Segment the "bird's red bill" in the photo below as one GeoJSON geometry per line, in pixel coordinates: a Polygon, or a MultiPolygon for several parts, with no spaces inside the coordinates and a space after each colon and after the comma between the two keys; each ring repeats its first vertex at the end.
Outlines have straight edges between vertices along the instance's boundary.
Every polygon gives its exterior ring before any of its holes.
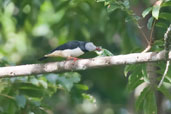
{"type": "Polygon", "coordinates": [[[98,51],[99,51],[103,50],[99,47],[96,47],[97,52],[98,51]]]}

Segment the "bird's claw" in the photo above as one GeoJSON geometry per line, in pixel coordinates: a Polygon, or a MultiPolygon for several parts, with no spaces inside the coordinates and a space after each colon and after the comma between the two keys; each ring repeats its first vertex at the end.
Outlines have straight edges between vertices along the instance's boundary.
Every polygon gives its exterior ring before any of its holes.
{"type": "Polygon", "coordinates": [[[73,60],[74,62],[78,60],[80,58],[72,57],[68,57],[67,60],[73,60]]]}

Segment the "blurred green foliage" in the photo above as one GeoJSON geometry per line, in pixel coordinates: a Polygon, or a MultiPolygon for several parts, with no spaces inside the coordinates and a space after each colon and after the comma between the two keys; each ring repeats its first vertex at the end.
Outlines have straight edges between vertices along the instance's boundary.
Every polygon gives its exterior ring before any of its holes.
{"type": "MultiPolygon", "coordinates": [[[[104,48],[103,53],[99,56],[111,56],[112,54],[129,53],[134,49],[142,50],[143,45],[140,34],[138,31],[139,26],[138,21],[140,18],[129,8],[141,2],[149,7],[149,8],[142,13],[144,18],[151,15],[147,24],[148,28],[152,29],[152,24],[156,18],[157,19],[154,30],[155,41],[152,50],[155,51],[163,50],[163,36],[171,20],[170,11],[170,1],[165,1],[155,9],[147,0],[143,1],[135,0],[129,2],[128,0],[74,0],[21,0],[0,0],[0,65],[1,67],[5,66],[38,63],[37,59],[41,57],[55,47],[68,41],[75,40],[91,41],[104,48]]],[[[128,90],[132,91],[143,82],[148,82],[148,77],[146,71],[146,65],[143,64],[134,65],[126,66],[125,73],[128,77],[128,85],[123,71],[125,67],[119,66],[89,70],[85,71],[63,73],[43,74],[34,76],[24,77],[5,78],[0,80],[0,113],[5,114],[58,114],[73,114],[77,113],[81,114],[85,113],[90,114],[90,113],[97,114],[101,113],[106,114],[112,114],[116,113],[121,114],[127,114],[128,112],[127,105],[129,105],[129,95],[126,89],[126,84],[128,90]]],[[[156,101],[154,93],[159,90],[167,97],[170,98],[170,93],[166,90],[169,90],[171,81],[170,72],[169,72],[162,87],[153,89],[149,86],[144,89],[136,103],[136,108],[141,112],[143,108],[144,113],[148,114],[157,112],[156,101]]],[[[88,58],[95,57],[96,53],[88,53],[80,58],[88,58]]],[[[161,75],[164,70],[164,63],[158,63],[159,71],[161,75]]],[[[46,61],[55,61],[60,59],[49,59],[46,61]]]]}

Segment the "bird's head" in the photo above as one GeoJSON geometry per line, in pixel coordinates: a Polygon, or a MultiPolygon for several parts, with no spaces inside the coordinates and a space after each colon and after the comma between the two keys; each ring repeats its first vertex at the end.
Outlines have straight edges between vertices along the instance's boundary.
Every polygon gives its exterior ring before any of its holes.
{"type": "Polygon", "coordinates": [[[100,51],[101,51],[101,48],[96,46],[91,42],[87,42],[85,45],[85,49],[88,51],[97,51],[95,50],[100,51]]]}

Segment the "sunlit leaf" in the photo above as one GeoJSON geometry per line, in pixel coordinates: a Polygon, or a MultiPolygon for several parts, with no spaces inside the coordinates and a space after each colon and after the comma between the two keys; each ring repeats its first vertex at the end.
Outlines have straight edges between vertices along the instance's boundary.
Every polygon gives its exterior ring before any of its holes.
{"type": "Polygon", "coordinates": [[[38,86],[39,84],[39,80],[36,78],[31,78],[30,81],[31,83],[38,86]]]}
{"type": "Polygon", "coordinates": [[[96,0],[96,2],[105,2],[107,0],[96,0]]]}
{"type": "Polygon", "coordinates": [[[86,99],[92,103],[95,103],[96,101],[96,100],[92,95],[83,93],[82,95],[84,99],[86,99]]]}
{"type": "Polygon", "coordinates": [[[46,81],[42,80],[39,80],[39,84],[42,85],[46,90],[48,86],[48,85],[46,81]]]}
{"type": "Polygon", "coordinates": [[[76,87],[81,90],[88,90],[89,89],[87,85],[80,84],[76,84],[76,87]]]}
{"type": "Polygon", "coordinates": [[[110,2],[109,1],[105,1],[104,4],[106,6],[110,4],[110,2]]]}
{"type": "Polygon", "coordinates": [[[143,11],[142,16],[143,18],[147,16],[145,15],[147,15],[152,11],[152,7],[151,7],[147,8],[147,9],[143,11]]]}
{"type": "Polygon", "coordinates": [[[161,0],[158,0],[155,4],[152,9],[152,16],[156,19],[158,20],[160,8],[160,6],[162,2],[161,0]]]}
{"type": "Polygon", "coordinates": [[[167,81],[168,79],[168,83],[171,83],[171,77],[167,76],[165,77],[167,81]]]}
{"type": "Polygon", "coordinates": [[[153,6],[152,15],[154,18],[158,20],[159,14],[160,6],[156,5],[157,6],[153,6]]]}
{"type": "Polygon", "coordinates": [[[150,83],[148,76],[147,71],[146,69],[142,69],[143,80],[148,83],[150,83]]]}
{"type": "Polygon", "coordinates": [[[166,1],[168,2],[164,2],[162,5],[162,7],[164,7],[171,6],[171,1],[166,1]]]}

